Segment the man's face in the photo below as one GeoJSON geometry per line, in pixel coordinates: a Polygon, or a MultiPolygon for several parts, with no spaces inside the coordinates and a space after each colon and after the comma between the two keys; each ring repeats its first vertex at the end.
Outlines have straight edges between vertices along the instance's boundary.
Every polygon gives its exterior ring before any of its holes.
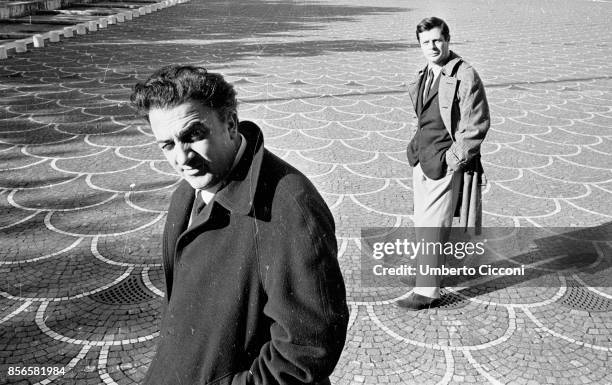
{"type": "Polygon", "coordinates": [[[437,27],[430,30],[419,33],[419,39],[422,52],[425,57],[431,64],[444,65],[450,55],[449,46],[449,41],[444,38],[440,27],[437,27]]]}
{"type": "Polygon", "coordinates": [[[204,189],[215,185],[226,177],[233,163],[238,145],[237,119],[234,113],[224,121],[220,120],[215,111],[194,101],[189,101],[178,106],[165,109],[154,108],[149,111],[149,119],[151,127],[156,139],[166,158],[177,172],[181,176],[195,189],[204,189]]]}

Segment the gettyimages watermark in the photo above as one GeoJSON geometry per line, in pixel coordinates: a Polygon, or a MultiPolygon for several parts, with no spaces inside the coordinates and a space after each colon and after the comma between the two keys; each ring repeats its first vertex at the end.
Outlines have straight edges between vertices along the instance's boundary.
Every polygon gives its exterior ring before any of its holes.
{"type": "Polygon", "coordinates": [[[457,228],[416,228],[412,227],[390,228],[363,228],[361,234],[361,283],[363,287],[404,287],[417,285],[417,276],[439,276],[444,286],[458,286],[465,287],[489,284],[505,286],[514,285],[533,287],[558,287],[561,279],[580,279],[590,286],[612,287],[612,225],[603,225],[598,227],[584,228],[571,227],[565,228],[517,228],[497,227],[483,228],[479,235],[457,228]],[[441,238],[449,241],[440,242],[441,238]]]}

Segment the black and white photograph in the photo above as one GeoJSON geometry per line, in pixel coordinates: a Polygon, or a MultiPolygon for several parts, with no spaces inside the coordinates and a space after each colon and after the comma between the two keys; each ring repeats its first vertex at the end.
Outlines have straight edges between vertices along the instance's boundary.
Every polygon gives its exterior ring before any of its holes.
{"type": "Polygon", "coordinates": [[[612,0],[104,0],[0,0],[0,384],[151,385],[481,385],[612,385],[612,4],[612,0]]]}

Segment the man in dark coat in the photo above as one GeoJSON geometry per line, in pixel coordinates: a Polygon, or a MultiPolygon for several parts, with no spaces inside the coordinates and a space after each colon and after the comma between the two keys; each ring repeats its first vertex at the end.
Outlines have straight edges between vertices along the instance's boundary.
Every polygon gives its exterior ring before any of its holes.
{"type": "MultiPolygon", "coordinates": [[[[478,216],[481,211],[479,186],[482,169],[480,162],[480,146],[490,126],[489,110],[483,83],[474,68],[449,49],[450,35],[448,26],[442,19],[431,17],[422,20],[416,27],[416,36],[427,64],[409,86],[409,92],[418,120],[418,128],[407,149],[408,160],[413,169],[414,222],[416,239],[424,243],[443,244],[448,241],[453,218],[459,199],[459,192],[463,192],[461,203],[463,212],[470,213],[472,217],[478,216]]],[[[444,262],[444,255],[435,251],[428,254],[422,252],[417,255],[417,271],[415,288],[409,297],[395,303],[400,307],[416,310],[434,306],[440,295],[441,275],[421,273],[426,267],[439,268],[444,262]]],[[[462,227],[474,227],[480,225],[477,218],[467,218],[462,214],[462,227]]]]}
{"type": "Polygon", "coordinates": [[[316,189],[304,175],[265,149],[261,130],[252,122],[238,122],[235,90],[218,74],[208,73],[205,69],[188,66],[170,66],[158,70],[146,81],[136,85],[131,100],[148,121],[159,145],[167,159],[183,179],[172,196],[163,238],[163,259],[166,282],[166,298],[157,350],[143,383],[148,385],[163,384],[327,384],[344,346],[348,319],[344,282],[339,268],[333,216],[316,189]]]}

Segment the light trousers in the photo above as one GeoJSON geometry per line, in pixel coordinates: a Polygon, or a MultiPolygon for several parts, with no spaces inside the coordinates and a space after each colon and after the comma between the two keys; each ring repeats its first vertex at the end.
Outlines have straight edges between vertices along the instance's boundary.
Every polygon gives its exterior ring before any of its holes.
{"type": "MultiPolygon", "coordinates": [[[[459,194],[461,172],[451,172],[439,180],[428,178],[423,172],[419,162],[413,169],[414,222],[416,241],[445,243],[449,240],[453,217],[459,194]]],[[[441,275],[421,274],[421,269],[426,267],[437,268],[444,264],[445,258],[442,253],[419,253],[416,258],[417,264],[417,272],[414,293],[433,298],[440,298],[441,275]]]]}

